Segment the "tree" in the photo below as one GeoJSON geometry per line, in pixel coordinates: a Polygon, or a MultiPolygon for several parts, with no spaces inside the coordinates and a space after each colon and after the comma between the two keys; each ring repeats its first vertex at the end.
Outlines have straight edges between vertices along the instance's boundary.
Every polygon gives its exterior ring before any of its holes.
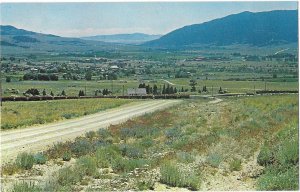
{"type": "Polygon", "coordinates": [[[11,82],[11,77],[10,76],[6,76],[6,82],[11,82]]]}
{"type": "Polygon", "coordinates": [[[175,87],[174,89],[174,93],[177,93],[177,88],[175,87]]]}
{"type": "Polygon", "coordinates": [[[223,92],[222,88],[220,86],[218,93],[222,94],[223,92]]]}
{"type": "Polygon", "coordinates": [[[163,87],[162,94],[166,94],[166,88],[164,83],[163,87]]]}
{"type": "Polygon", "coordinates": [[[206,85],[202,87],[204,88],[202,90],[203,92],[207,92],[207,91],[206,85]]]}
{"type": "Polygon", "coordinates": [[[196,87],[195,87],[197,84],[198,83],[194,80],[190,80],[191,92],[195,92],[196,91],[196,87]]]}
{"type": "Polygon", "coordinates": [[[184,89],[182,85],[181,92],[184,92],[184,89]]]}
{"type": "Polygon", "coordinates": [[[63,90],[61,94],[62,96],[66,96],[66,94],[64,90],[63,90]]]}
{"type": "Polygon", "coordinates": [[[51,90],[50,94],[53,98],[54,94],[51,90]]]}
{"type": "Polygon", "coordinates": [[[84,96],[85,96],[84,91],[82,90],[80,90],[78,95],[79,97],[84,96]]]}
{"type": "Polygon", "coordinates": [[[39,91],[37,89],[33,88],[29,89],[25,92],[25,94],[29,94],[34,95],[32,96],[40,95],[39,91]]]}
{"type": "Polygon", "coordinates": [[[88,81],[92,80],[92,74],[89,70],[85,75],[85,79],[88,81]]]}
{"type": "Polygon", "coordinates": [[[156,95],[158,94],[158,88],[156,84],[153,86],[153,94],[156,95]]]}
{"type": "Polygon", "coordinates": [[[47,95],[45,89],[44,88],[42,93],[44,97],[45,96],[47,95]]]}

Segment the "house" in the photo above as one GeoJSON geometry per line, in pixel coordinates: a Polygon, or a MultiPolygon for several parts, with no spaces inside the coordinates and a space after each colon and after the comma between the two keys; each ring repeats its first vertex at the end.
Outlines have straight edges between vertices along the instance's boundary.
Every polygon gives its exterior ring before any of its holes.
{"type": "Polygon", "coordinates": [[[130,96],[138,96],[147,95],[146,88],[128,88],[127,90],[127,94],[130,96]]]}

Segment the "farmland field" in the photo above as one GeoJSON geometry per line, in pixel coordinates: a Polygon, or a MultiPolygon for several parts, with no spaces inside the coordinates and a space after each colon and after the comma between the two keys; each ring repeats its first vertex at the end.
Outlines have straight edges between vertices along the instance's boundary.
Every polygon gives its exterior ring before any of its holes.
{"type": "MultiPolygon", "coordinates": [[[[186,100],[184,104],[131,120],[119,125],[110,126],[107,130],[100,130],[96,132],[88,132],[85,137],[81,137],[72,142],[58,143],[53,148],[33,156],[46,159],[45,162],[34,164],[28,168],[24,168],[22,164],[18,164],[18,159],[26,156],[30,157],[31,154],[23,154],[18,157],[15,164],[6,164],[3,169],[3,178],[13,178],[15,173],[27,175],[37,179],[35,183],[27,186],[32,190],[52,190],[56,191],[67,190],[77,191],[122,190],[168,190],[183,190],[184,188],[192,190],[288,190],[295,190],[299,187],[298,178],[298,95],[281,95],[279,96],[256,96],[224,99],[217,103],[205,99],[191,100],[186,100]]],[[[5,185],[15,188],[22,187],[27,183],[14,184],[10,182],[5,185]]]]}

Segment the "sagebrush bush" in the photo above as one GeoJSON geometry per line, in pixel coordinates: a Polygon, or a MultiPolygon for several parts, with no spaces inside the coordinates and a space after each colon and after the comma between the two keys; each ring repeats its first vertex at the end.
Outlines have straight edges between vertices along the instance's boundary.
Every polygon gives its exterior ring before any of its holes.
{"type": "Polygon", "coordinates": [[[82,156],[92,152],[94,148],[93,149],[93,145],[90,142],[90,141],[84,138],[80,138],[74,142],[71,146],[71,152],[75,154],[77,156],[82,156]]]}
{"type": "Polygon", "coordinates": [[[98,131],[98,135],[99,135],[101,139],[105,139],[110,136],[111,136],[110,132],[106,129],[100,128],[98,131]]]}
{"type": "Polygon", "coordinates": [[[24,152],[22,153],[17,156],[16,163],[20,168],[28,170],[32,168],[35,162],[34,156],[31,154],[24,152]]]}
{"type": "Polygon", "coordinates": [[[106,146],[97,148],[95,155],[95,159],[98,167],[103,168],[109,167],[115,159],[121,157],[121,154],[118,147],[113,145],[110,145],[106,146]]]}
{"type": "Polygon", "coordinates": [[[138,146],[136,145],[132,145],[122,144],[118,147],[120,147],[120,150],[123,156],[126,156],[130,158],[142,158],[143,154],[143,150],[138,146]]]}
{"type": "Polygon", "coordinates": [[[195,160],[194,156],[187,152],[177,152],[176,155],[178,161],[184,163],[191,163],[195,161],[195,160]]]}
{"type": "Polygon", "coordinates": [[[47,156],[42,153],[38,153],[34,155],[34,159],[36,164],[45,164],[47,160],[47,156]]]}

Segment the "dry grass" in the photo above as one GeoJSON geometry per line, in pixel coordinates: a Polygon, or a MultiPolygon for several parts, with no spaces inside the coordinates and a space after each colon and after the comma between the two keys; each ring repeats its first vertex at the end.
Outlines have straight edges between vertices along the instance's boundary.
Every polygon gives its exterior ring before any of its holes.
{"type": "Polygon", "coordinates": [[[65,119],[68,119],[90,114],[94,113],[111,108],[117,107],[124,104],[129,103],[134,101],[132,100],[110,99],[104,98],[106,99],[90,99],[68,100],[47,101],[17,102],[4,102],[3,104],[1,116],[1,129],[9,129],[29,126],[37,124],[41,124],[48,123],[65,119]]]}

